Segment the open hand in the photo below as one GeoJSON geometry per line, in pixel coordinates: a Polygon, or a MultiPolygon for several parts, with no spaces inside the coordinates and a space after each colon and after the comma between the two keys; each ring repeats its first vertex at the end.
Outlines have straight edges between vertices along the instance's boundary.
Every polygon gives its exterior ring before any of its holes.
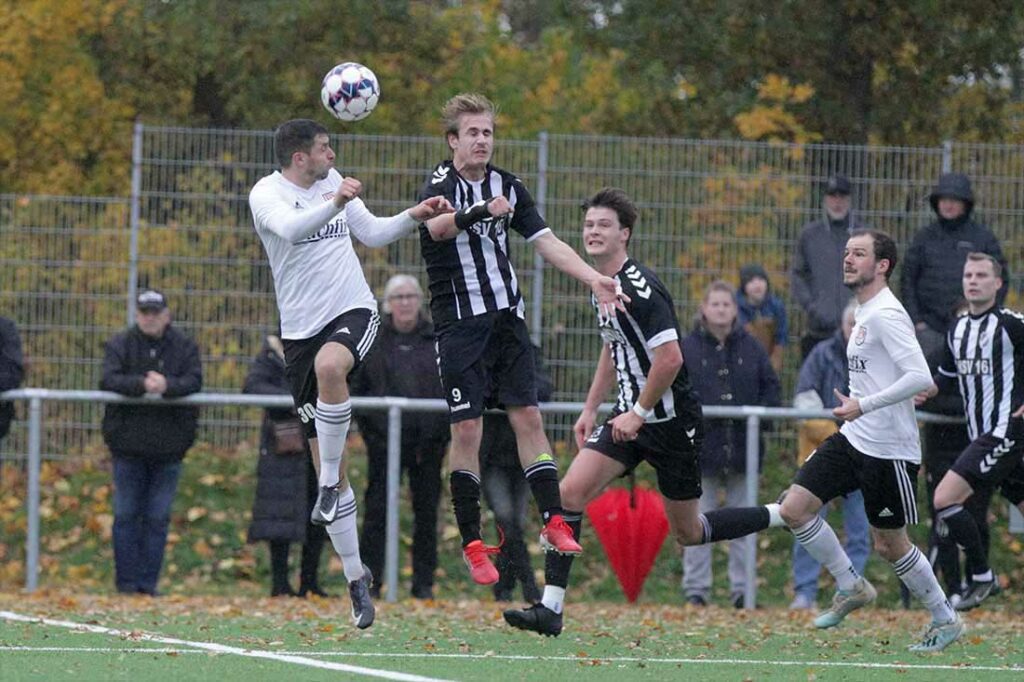
{"type": "Polygon", "coordinates": [[[834,394],[840,402],[839,406],[833,409],[834,416],[845,421],[853,421],[863,415],[858,399],[849,397],[834,389],[834,394]]]}
{"type": "Polygon", "coordinates": [[[623,293],[620,285],[612,278],[605,276],[600,276],[591,286],[592,290],[597,301],[599,319],[603,321],[610,320],[617,310],[625,311],[625,304],[631,301],[630,297],[623,293]]]}
{"type": "Polygon", "coordinates": [[[409,213],[412,218],[420,222],[429,220],[443,214],[454,212],[454,208],[446,198],[442,196],[434,196],[423,201],[409,209],[409,213]]]}

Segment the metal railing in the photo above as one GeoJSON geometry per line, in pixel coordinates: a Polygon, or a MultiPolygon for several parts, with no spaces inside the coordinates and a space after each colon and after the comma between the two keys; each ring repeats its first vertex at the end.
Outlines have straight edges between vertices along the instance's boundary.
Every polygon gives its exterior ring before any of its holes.
{"type": "MultiPolygon", "coordinates": [[[[28,420],[26,571],[25,590],[32,593],[38,586],[40,535],[40,478],[42,455],[43,401],[51,401],[145,404],[150,405],[190,404],[199,406],[222,405],[287,408],[293,407],[291,396],[201,393],[178,399],[130,398],[107,391],[83,391],[24,388],[0,393],[1,400],[23,400],[28,402],[28,420]]],[[[388,413],[388,447],[385,568],[386,601],[396,602],[398,589],[399,509],[402,416],[404,412],[447,412],[447,403],[440,399],[414,399],[398,397],[351,397],[353,408],[386,409],[388,413]]],[[[832,419],[831,411],[753,406],[703,406],[704,417],[746,419],[746,505],[756,505],[758,496],[761,421],[818,418],[832,419]]],[[[746,537],[747,563],[745,608],[754,608],[756,601],[757,550],[756,535],[746,537]]],[[[541,403],[540,410],[548,414],[578,414],[584,403],[541,403]]],[[[918,420],[924,422],[955,423],[961,419],[918,412],[918,420]]],[[[1011,516],[1011,530],[1024,533],[1024,524],[1019,516],[1011,516]]],[[[602,405],[603,411],[610,411],[611,405],[602,405]]]]}

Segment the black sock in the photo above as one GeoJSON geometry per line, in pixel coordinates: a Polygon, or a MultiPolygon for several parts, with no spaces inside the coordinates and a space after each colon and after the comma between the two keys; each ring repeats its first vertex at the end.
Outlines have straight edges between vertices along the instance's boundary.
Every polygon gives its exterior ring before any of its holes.
{"type": "Polygon", "coordinates": [[[701,514],[700,519],[704,530],[702,544],[739,538],[768,528],[770,521],[770,514],[765,506],[756,507],[727,508],[711,511],[706,514],[701,514]]]}
{"type": "Polygon", "coordinates": [[[545,523],[549,520],[551,516],[562,512],[559,488],[558,471],[557,465],[550,455],[541,454],[535,461],[524,469],[524,474],[545,523]]]}
{"type": "Polygon", "coordinates": [[[936,511],[936,517],[945,523],[949,531],[949,537],[964,549],[968,566],[973,574],[983,574],[989,570],[987,554],[984,550],[981,536],[974,518],[962,505],[953,505],[936,511]]]}
{"type": "MultiPolygon", "coordinates": [[[[552,551],[545,554],[545,584],[563,588],[567,587],[570,570],[574,559],[574,555],[563,555],[552,551]]],[[[575,538],[579,543],[582,524],[582,512],[577,512],[565,510],[563,514],[564,519],[573,532],[575,538]]]]}
{"type": "Polygon", "coordinates": [[[450,486],[454,510],[457,523],[462,539],[463,548],[473,541],[481,539],[480,518],[480,500],[481,490],[479,477],[471,471],[465,470],[455,470],[450,475],[450,486]]]}

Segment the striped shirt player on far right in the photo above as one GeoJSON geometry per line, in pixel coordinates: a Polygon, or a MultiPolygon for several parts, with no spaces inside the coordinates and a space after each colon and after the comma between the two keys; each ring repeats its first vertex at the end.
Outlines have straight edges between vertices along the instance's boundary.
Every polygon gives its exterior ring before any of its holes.
{"type": "MultiPolygon", "coordinates": [[[[991,594],[995,585],[995,577],[988,563],[987,551],[975,520],[964,505],[976,490],[1000,487],[1005,498],[1024,511],[1024,385],[1024,316],[1011,310],[996,308],[996,298],[1003,284],[1001,263],[988,254],[977,252],[968,254],[962,277],[963,293],[968,305],[968,312],[955,320],[947,334],[946,356],[939,366],[935,381],[957,383],[963,399],[970,442],[940,482],[934,493],[936,516],[948,529],[950,538],[964,549],[971,578],[969,587],[955,607],[959,610],[968,610],[976,607],[991,594]]],[[[926,392],[921,398],[931,397],[938,388],[926,392]]]]}
{"type": "Polygon", "coordinates": [[[966,628],[940,586],[928,559],[908,538],[907,525],[917,522],[915,488],[922,454],[914,408],[915,395],[933,386],[927,363],[916,339],[909,315],[887,285],[897,263],[897,247],[889,236],[874,230],[855,230],[847,242],[842,263],[844,284],[852,290],[858,303],[854,326],[847,347],[850,396],[835,392],[840,404],[832,413],[846,423],[807,458],[783,498],[781,515],[805,550],[834,576],[838,588],[831,607],[813,621],[818,628],[834,628],[850,613],[876,600],[876,589],[856,571],[832,528],[817,512],[830,500],[858,489],[862,490],[874,545],[879,554],[892,565],[898,577],[931,613],[932,621],[920,641],[910,647],[911,651],[939,651],[961,637],[966,628]]]}

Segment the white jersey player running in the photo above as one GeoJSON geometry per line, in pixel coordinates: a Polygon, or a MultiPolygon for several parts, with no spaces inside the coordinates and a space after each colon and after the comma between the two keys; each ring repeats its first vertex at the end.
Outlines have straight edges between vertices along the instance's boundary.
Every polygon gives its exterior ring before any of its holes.
{"type": "Polygon", "coordinates": [[[835,392],[841,403],[832,413],[845,422],[839,432],[828,439],[806,460],[783,499],[781,515],[803,547],[835,577],[838,589],[830,609],[818,616],[814,624],[821,629],[838,625],[849,613],[872,602],[877,595],[873,586],[857,573],[829,524],[817,515],[823,504],[858,489],[862,490],[875,548],[893,567],[901,581],[930,611],[933,619],[922,640],[909,648],[914,651],[939,651],[963,635],[964,625],[946,598],[926,557],[909,539],[905,525],[917,522],[915,488],[921,453],[913,403],[914,395],[932,385],[929,369],[915,336],[911,319],[887,285],[897,262],[897,247],[889,236],[873,230],[858,230],[851,234],[844,251],[843,278],[859,303],[847,348],[851,396],[835,392]]]}
{"type": "Polygon", "coordinates": [[[333,167],[335,158],[326,129],[312,120],[298,119],[283,123],[275,133],[275,155],[282,168],[256,182],[248,198],[256,230],[267,253],[273,276],[284,344],[287,379],[319,476],[320,492],[310,520],[325,527],[341,560],[352,600],[352,616],[357,628],[368,628],[374,621],[374,609],[370,595],[372,577],[361,561],[358,545],[355,498],[346,477],[343,451],[352,413],[346,377],[363,359],[374,342],[379,321],[376,304],[351,243],[350,233],[369,246],[382,246],[412,232],[420,222],[454,210],[443,197],[433,197],[389,218],[377,218],[358,199],[362,184],[355,178],[341,176],[333,167]]]}

